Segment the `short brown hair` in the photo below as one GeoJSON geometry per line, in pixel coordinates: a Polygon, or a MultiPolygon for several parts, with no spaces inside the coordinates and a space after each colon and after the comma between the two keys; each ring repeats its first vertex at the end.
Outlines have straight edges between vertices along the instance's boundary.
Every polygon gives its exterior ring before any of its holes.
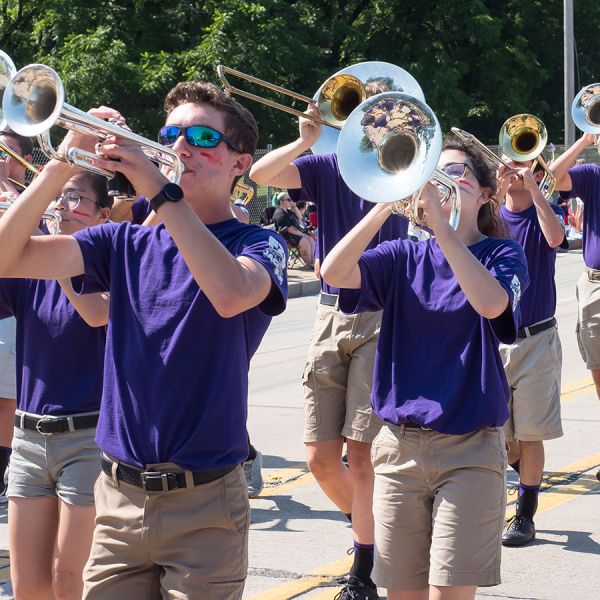
{"type": "Polygon", "coordinates": [[[179,82],[165,97],[164,107],[168,115],[178,106],[185,103],[202,104],[207,104],[224,113],[225,117],[225,133],[234,139],[238,144],[242,152],[254,156],[258,139],[258,127],[252,114],[232,97],[229,92],[211,83],[199,81],[179,82]]]}

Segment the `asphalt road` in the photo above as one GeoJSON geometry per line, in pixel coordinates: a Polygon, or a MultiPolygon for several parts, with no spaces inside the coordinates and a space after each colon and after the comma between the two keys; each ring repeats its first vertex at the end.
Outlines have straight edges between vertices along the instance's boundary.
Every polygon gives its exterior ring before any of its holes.
{"type": "MultiPolygon", "coordinates": [[[[316,295],[291,299],[286,312],[274,320],[253,362],[250,374],[249,429],[253,443],[263,454],[266,485],[260,497],[252,501],[252,524],[250,536],[250,569],[244,596],[245,600],[332,599],[340,589],[337,578],[346,573],[352,561],[347,551],[352,545],[351,532],[346,520],[326,498],[306,468],[302,435],[303,414],[301,377],[316,306],[316,295]]],[[[503,550],[503,584],[493,588],[482,588],[476,597],[484,599],[583,600],[600,598],[600,483],[594,476],[600,465],[600,406],[588,373],[580,358],[574,333],[576,316],[575,283],[583,268],[580,250],[558,255],[557,270],[558,306],[557,315],[563,350],[562,399],[564,438],[546,443],[546,490],[542,493],[536,522],[538,533],[537,541],[529,547],[503,550]]],[[[0,559],[5,565],[0,572],[0,598],[10,598],[8,558],[0,559]]],[[[0,507],[0,556],[6,556],[6,510],[0,507]]],[[[515,494],[510,494],[507,514],[514,510],[515,494]]],[[[509,484],[515,480],[509,469],[509,484]]]]}

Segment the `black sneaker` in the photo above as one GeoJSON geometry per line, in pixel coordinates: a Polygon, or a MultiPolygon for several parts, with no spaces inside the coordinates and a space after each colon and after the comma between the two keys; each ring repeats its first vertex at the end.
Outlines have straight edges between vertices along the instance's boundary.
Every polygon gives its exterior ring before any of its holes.
{"type": "Polygon", "coordinates": [[[379,600],[379,598],[376,587],[372,587],[358,578],[353,576],[350,576],[347,583],[343,589],[335,596],[334,600],[379,600]]]}
{"type": "Polygon", "coordinates": [[[517,547],[527,545],[535,539],[535,527],[532,519],[522,516],[515,516],[502,536],[502,545],[505,546],[517,547]]]}

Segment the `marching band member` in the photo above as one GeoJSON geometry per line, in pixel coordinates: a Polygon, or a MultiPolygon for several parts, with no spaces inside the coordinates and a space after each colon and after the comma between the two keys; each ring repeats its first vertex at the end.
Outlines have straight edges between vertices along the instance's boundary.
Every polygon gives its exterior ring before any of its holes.
{"type": "Polygon", "coordinates": [[[497,346],[499,341],[513,342],[517,332],[513,313],[528,282],[525,258],[517,242],[495,238],[499,226],[494,208],[495,177],[478,153],[458,142],[446,143],[438,167],[459,184],[462,208],[459,227],[455,232],[448,223],[448,208],[441,206],[438,189],[430,183],[425,186],[419,202],[435,238],[419,243],[402,240],[389,241],[366,251],[370,241],[391,215],[391,205],[378,205],[326,256],[321,269],[323,279],[340,290],[340,308],[348,314],[384,310],[375,363],[372,403],[376,413],[385,423],[373,444],[375,540],[374,581],[387,588],[389,600],[473,599],[478,585],[497,585],[500,581],[501,538],[504,518],[506,450],[502,426],[508,415],[508,389],[497,346]]]}
{"type": "MultiPolygon", "coordinates": [[[[96,524],[90,557],[84,573],[84,598],[109,599],[140,597],[159,598],[176,590],[180,598],[241,599],[246,575],[249,502],[241,464],[248,454],[246,423],[249,363],[273,316],[284,310],[287,292],[285,244],[277,234],[232,219],[230,197],[233,184],[251,165],[258,133],[253,116],[226,93],[210,83],[185,82],[172,89],[165,101],[167,120],[159,135],[160,143],[173,147],[185,164],[180,186],[170,182],[134,144],[108,140],[100,148],[99,167],[124,173],[138,193],[149,198],[162,223],[155,227],[111,223],[67,236],[32,238],[28,234],[44,207],[48,195],[63,184],[70,168],[52,160],[0,223],[0,243],[11,250],[0,257],[0,272],[12,276],[74,278],[76,292],[111,291],[103,394],[96,440],[103,452],[102,472],[95,486],[96,524]]],[[[65,144],[94,144],[70,132],[65,144]]],[[[99,108],[96,116],[120,118],[118,112],[99,108]]]]}
{"type": "MultiPolygon", "coordinates": [[[[0,501],[6,502],[5,487],[5,478],[8,466],[12,441],[14,413],[16,408],[16,356],[15,352],[16,320],[12,318],[3,319],[0,323],[0,392],[0,491],[0,501]]],[[[19,194],[20,190],[25,187],[26,169],[23,165],[5,152],[0,149],[0,201],[10,201],[19,194]]],[[[5,146],[11,149],[28,161],[32,160],[32,145],[30,139],[19,135],[10,130],[6,129],[0,132],[0,142],[5,146]]]]}
{"type": "MultiPolygon", "coordinates": [[[[373,520],[372,513],[373,471],[370,454],[371,444],[381,425],[379,419],[372,414],[369,397],[371,389],[375,351],[380,328],[381,313],[377,311],[359,315],[345,315],[338,309],[338,288],[321,279],[321,293],[303,378],[305,405],[304,441],[306,445],[308,466],[326,495],[351,520],[354,540],[354,559],[348,583],[340,600],[379,598],[370,576],[373,563],[373,520]],[[344,441],[347,445],[348,470],[341,460],[344,441]]],[[[254,164],[249,175],[257,184],[287,188],[291,199],[309,198],[316,204],[318,213],[317,254],[322,261],[339,240],[366,215],[372,204],[353,193],[341,178],[336,154],[300,156],[319,139],[322,126],[309,119],[300,118],[300,138],[287,145],[270,152],[254,164]]],[[[406,237],[408,223],[406,219],[394,215],[369,242],[370,248],[385,240],[406,237]]],[[[312,104],[306,112],[320,117],[320,110],[312,104]]]]}
{"type": "Polygon", "coordinates": [[[519,474],[520,479],[516,514],[503,536],[502,543],[506,546],[523,546],[535,539],[534,516],[544,468],[544,441],[563,436],[560,409],[562,351],[555,317],[556,303],[555,265],[556,261],[556,248],[566,242],[564,227],[552,207],[541,192],[531,170],[532,161],[518,162],[502,157],[513,169],[502,166],[498,173],[500,187],[498,198],[507,197],[500,210],[510,238],[518,242],[524,249],[530,276],[530,285],[521,298],[519,328],[515,342],[509,345],[501,344],[500,351],[510,390],[509,408],[510,416],[504,428],[509,448],[508,461],[519,474]]]}
{"type": "MultiPolygon", "coordinates": [[[[598,208],[600,200],[600,166],[593,164],[575,164],[577,158],[584,150],[595,142],[595,135],[586,133],[550,165],[557,182],[556,189],[563,192],[563,196],[580,198],[583,202],[583,255],[585,268],[577,283],[576,291],[578,306],[578,316],[576,332],[580,353],[592,376],[598,397],[600,398],[600,345],[597,334],[600,323],[600,212],[598,208]]],[[[596,476],[600,480],[600,469],[596,476]]]]}
{"type": "MultiPolygon", "coordinates": [[[[82,593],[82,571],[89,553],[95,517],[93,487],[100,470],[99,450],[94,438],[101,396],[105,333],[104,327],[91,327],[80,317],[56,280],[2,279],[0,283],[0,318],[17,317],[17,379],[18,397],[7,495],[9,499],[9,543],[13,589],[17,598],[79,599],[82,593]]],[[[84,172],[71,178],[64,186],[54,207],[62,213],[61,232],[69,234],[108,221],[111,202],[107,195],[104,177],[84,172]]],[[[103,326],[108,320],[107,299],[96,296],[85,300],[99,306],[98,311],[104,313],[103,326]]]]}

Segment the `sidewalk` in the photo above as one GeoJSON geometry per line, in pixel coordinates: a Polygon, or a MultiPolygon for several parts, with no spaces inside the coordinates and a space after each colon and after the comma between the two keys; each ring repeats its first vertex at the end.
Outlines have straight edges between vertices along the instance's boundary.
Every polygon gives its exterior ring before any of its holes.
{"type": "Polygon", "coordinates": [[[313,295],[318,293],[320,289],[320,281],[316,278],[312,269],[304,268],[293,268],[288,270],[288,297],[291,298],[313,295]]]}

